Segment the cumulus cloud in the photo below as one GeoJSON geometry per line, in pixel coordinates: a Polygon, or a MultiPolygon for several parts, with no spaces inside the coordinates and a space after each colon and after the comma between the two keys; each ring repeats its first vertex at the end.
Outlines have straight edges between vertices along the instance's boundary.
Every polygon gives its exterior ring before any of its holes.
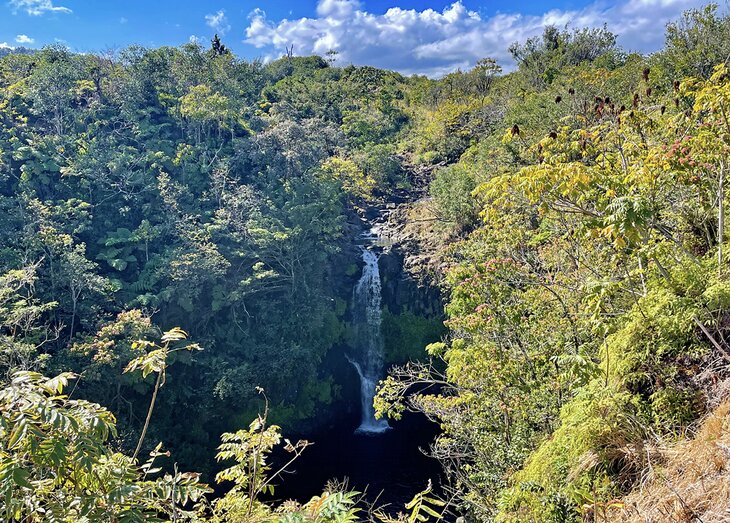
{"type": "Polygon", "coordinates": [[[526,15],[518,13],[499,13],[489,17],[482,17],[459,0],[440,11],[432,9],[417,10],[394,7],[381,14],[368,12],[359,0],[318,0],[316,17],[274,21],[269,19],[263,10],[257,9],[250,13],[245,42],[263,50],[270,57],[280,56],[287,46],[293,46],[296,54],[323,54],[330,50],[336,50],[341,63],[365,64],[397,70],[405,74],[414,73],[439,76],[456,69],[471,67],[479,58],[492,57],[508,69],[514,66],[508,51],[510,44],[541,34],[546,25],[574,28],[606,26],[619,35],[619,41],[627,50],[649,52],[660,48],[664,40],[664,25],[677,17],[686,9],[703,5],[706,0],[624,0],[609,6],[601,0],[577,10],[551,10],[539,15],[526,15]]]}
{"type": "Polygon", "coordinates": [[[205,16],[205,20],[207,25],[215,30],[219,35],[223,35],[229,31],[231,27],[228,21],[224,10],[220,10],[214,14],[209,14],[205,16]]]}
{"type": "Polygon", "coordinates": [[[20,44],[32,44],[36,41],[34,39],[24,34],[20,34],[16,36],[15,41],[20,44]]]}
{"type": "Polygon", "coordinates": [[[11,46],[6,42],[0,42],[0,50],[4,50],[2,49],[9,50],[13,50],[14,48],[15,47],[11,46]]]}
{"type": "Polygon", "coordinates": [[[49,12],[56,13],[71,13],[72,10],[63,6],[57,6],[53,4],[53,0],[11,0],[9,2],[14,14],[21,10],[32,16],[39,16],[49,12]]]}

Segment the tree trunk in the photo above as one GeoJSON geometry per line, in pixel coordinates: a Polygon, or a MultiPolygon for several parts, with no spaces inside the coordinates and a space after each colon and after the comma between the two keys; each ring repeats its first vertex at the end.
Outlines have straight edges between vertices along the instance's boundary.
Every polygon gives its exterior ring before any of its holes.
{"type": "Polygon", "coordinates": [[[133,455],[132,458],[136,459],[140,451],[147,432],[156,400],[157,395],[159,390],[164,369],[158,373],[158,374],[154,388],[153,393],[148,411],[139,440],[133,455]]]}
{"type": "Polygon", "coordinates": [[[723,245],[725,224],[724,223],[725,219],[724,212],[724,163],[721,163],[718,190],[718,230],[717,234],[718,240],[718,273],[721,273],[723,258],[723,245]]]}
{"type": "Polygon", "coordinates": [[[76,319],[77,307],[78,298],[72,289],[72,314],[70,324],[69,343],[71,343],[74,335],[74,327],[76,319]]]}

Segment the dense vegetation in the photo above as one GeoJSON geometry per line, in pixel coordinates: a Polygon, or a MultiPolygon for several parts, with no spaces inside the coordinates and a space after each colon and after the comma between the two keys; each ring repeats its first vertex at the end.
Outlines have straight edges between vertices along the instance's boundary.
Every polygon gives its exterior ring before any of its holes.
{"type": "MultiPolygon", "coordinates": [[[[340,392],[325,361],[347,338],[347,301],[358,261],[350,248],[357,214],[365,205],[420,186],[416,173],[433,173],[425,195],[394,215],[418,252],[409,266],[416,276],[442,288],[450,333],[415,361],[393,369],[375,402],[383,414],[397,417],[409,408],[440,422],[442,433],[432,448],[447,473],[446,505],[424,490],[401,517],[413,522],[461,514],[469,520],[564,522],[641,518],[644,507],[632,492],[648,481],[661,493],[661,467],[678,476],[667,456],[728,393],[730,283],[725,235],[725,185],[730,162],[730,19],[711,6],[668,26],[665,49],[649,57],[625,53],[607,29],[564,31],[553,28],[510,49],[518,68],[506,75],[490,58],[436,81],[364,67],[336,67],[320,57],[286,58],[264,65],[237,60],[216,37],[209,48],[127,49],[114,56],[74,54],[60,47],[0,57],[0,371],[0,479],[2,518],[9,521],[81,520],[344,521],[392,516],[356,505],[357,495],[334,483],[310,502],[269,506],[261,500],[281,473],[267,458],[282,440],[276,422],[286,427],[323,417],[340,392]],[[184,470],[215,471],[226,490],[214,496],[195,473],[180,472],[157,443],[162,440],[184,470]]],[[[391,361],[402,362],[435,332],[431,323],[407,312],[385,315],[391,361]]],[[[711,495],[689,497],[674,489],[687,521],[727,509],[711,495]]],[[[306,449],[307,442],[283,442],[293,458],[306,449]]],[[[716,420],[701,432],[728,439],[716,420]]],[[[716,458],[713,473],[720,478],[728,460],[716,458]]],[[[727,417],[726,404],[711,419],[727,417]]]]}
{"type": "Polygon", "coordinates": [[[34,345],[43,340],[42,350],[6,351],[3,369],[13,368],[20,357],[23,367],[52,372],[71,369],[84,375],[79,385],[82,396],[113,407],[126,432],[138,430],[151,385],[122,375],[121,370],[138,352],[125,341],[152,332],[151,316],[164,328],[182,324],[207,350],[191,359],[182,359],[164,394],[154,425],[184,463],[205,467],[221,432],[247,423],[258,411],[255,386],[264,387],[276,404],[273,415],[289,424],[319,416],[337,394],[332,378],[320,364],[329,350],[344,337],[348,277],[357,272],[356,257],[345,248],[350,241],[346,220],[358,203],[390,190],[404,179],[390,141],[406,120],[394,102],[401,96],[399,75],[362,68],[333,69],[320,58],[292,58],[264,65],[239,61],[218,42],[208,51],[192,44],[179,49],[127,49],[115,57],[73,54],[58,47],[31,54],[10,54],[0,63],[1,113],[0,185],[2,271],[17,270],[10,286],[39,313],[21,334],[7,318],[13,342],[34,345]],[[174,431],[180,411],[195,412],[187,431],[174,431]]]}
{"type": "MultiPolygon", "coordinates": [[[[443,432],[432,450],[444,463],[462,510],[477,520],[518,521],[608,521],[620,516],[646,522],[648,504],[625,505],[620,497],[657,477],[673,441],[691,433],[696,423],[726,397],[730,348],[726,343],[729,280],[724,203],[730,145],[730,80],[727,67],[730,21],[711,6],[668,26],[666,48],[649,57],[624,53],[605,29],[569,32],[547,29],[542,37],[511,48],[519,67],[514,73],[493,78],[486,93],[473,92],[472,72],[451,74],[437,84],[442,99],[422,105],[411,136],[422,157],[447,162],[430,185],[432,199],[416,203],[409,212],[413,230],[433,259],[425,267],[444,285],[450,337],[426,348],[433,361],[395,369],[376,401],[382,412],[397,416],[406,408],[421,411],[440,422],[443,432]],[[423,226],[415,222],[431,219],[442,226],[423,226]]],[[[677,510],[664,510],[666,521],[720,521],[728,508],[726,495],[694,497],[676,490],[677,510]]]]}

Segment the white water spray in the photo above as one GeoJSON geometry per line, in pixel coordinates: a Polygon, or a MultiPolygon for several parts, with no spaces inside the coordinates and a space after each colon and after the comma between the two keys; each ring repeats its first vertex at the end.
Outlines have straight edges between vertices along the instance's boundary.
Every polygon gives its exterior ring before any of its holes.
{"type": "Polygon", "coordinates": [[[360,378],[361,386],[361,423],[356,432],[369,433],[382,433],[390,428],[385,420],[376,420],[374,416],[373,400],[377,384],[383,373],[384,346],[381,328],[382,319],[381,302],[381,282],[377,255],[370,249],[362,246],[364,266],[362,275],[354,289],[352,306],[354,335],[354,355],[347,358],[356,370],[360,378]]]}

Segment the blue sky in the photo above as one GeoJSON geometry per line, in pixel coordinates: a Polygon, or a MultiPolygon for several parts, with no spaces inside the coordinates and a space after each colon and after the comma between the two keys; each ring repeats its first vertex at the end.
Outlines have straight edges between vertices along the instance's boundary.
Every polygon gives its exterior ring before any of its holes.
{"type": "Polygon", "coordinates": [[[60,42],[77,51],[100,51],[135,44],[148,46],[177,45],[196,39],[205,44],[215,32],[222,34],[223,41],[241,57],[269,59],[280,56],[288,45],[294,45],[295,54],[323,53],[331,49],[337,50],[339,63],[365,64],[396,69],[407,74],[416,73],[438,76],[454,69],[470,67],[480,57],[491,56],[508,68],[511,63],[506,49],[511,43],[539,34],[546,24],[575,27],[607,25],[621,36],[621,43],[630,50],[650,52],[662,46],[664,25],[686,9],[703,5],[703,0],[549,0],[530,2],[517,2],[505,0],[282,0],[216,0],[204,2],[189,0],[0,0],[0,47],[24,46],[34,48],[60,42]]]}

